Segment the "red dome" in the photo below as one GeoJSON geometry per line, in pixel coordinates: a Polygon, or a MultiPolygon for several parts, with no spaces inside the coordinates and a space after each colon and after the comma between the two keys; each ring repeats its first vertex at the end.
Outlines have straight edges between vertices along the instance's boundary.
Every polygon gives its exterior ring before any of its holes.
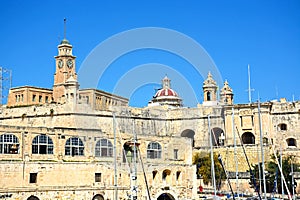
{"type": "Polygon", "coordinates": [[[171,96],[178,97],[177,93],[173,90],[169,88],[164,88],[159,90],[158,90],[155,95],[154,98],[158,97],[167,96],[171,96]]]}

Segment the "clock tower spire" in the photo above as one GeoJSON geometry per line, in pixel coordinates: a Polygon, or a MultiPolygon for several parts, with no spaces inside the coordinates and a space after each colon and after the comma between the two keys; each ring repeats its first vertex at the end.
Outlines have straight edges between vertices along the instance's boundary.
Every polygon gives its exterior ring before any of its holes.
{"type": "Polygon", "coordinates": [[[66,91],[67,81],[71,76],[76,82],[77,80],[77,76],[76,72],[75,63],[76,56],[73,56],[72,52],[72,48],[73,48],[69,41],[66,38],[66,19],[64,19],[64,39],[62,40],[58,46],[58,54],[55,58],[56,62],[56,68],[54,76],[53,95],[53,100],[56,102],[63,102],[65,101],[66,91]]]}

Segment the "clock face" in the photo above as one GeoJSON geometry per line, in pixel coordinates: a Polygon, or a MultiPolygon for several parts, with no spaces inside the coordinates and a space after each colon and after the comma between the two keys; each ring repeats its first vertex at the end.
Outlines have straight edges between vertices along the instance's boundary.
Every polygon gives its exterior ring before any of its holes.
{"type": "Polygon", "coordinates": [[[58,67],[61,68],[63,67],[63,62],[64,61],[60,60],[58,62],[58,67]]]}
{"type": "Polygon", "coordinates": [[[73,61],[72,60],[68,60],[67,62],[67,66],[70,68],[74,67],[73,66],[73,61]]]}

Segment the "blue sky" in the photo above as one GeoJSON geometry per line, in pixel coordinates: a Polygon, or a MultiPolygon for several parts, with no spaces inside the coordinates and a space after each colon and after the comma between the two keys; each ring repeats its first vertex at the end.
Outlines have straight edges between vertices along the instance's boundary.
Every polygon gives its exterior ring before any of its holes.
{"type": "MultiPolygon", "coordinates": [[[[218,1],[155,1],[5,1],[0,1],[0,66],[12,70],[13,74],[12,87],[28,85],[51,88],[53,84],[53,76],[55,68],[54,56],[57,55],[57,46],[63,38],[63,19],[67,17],[67,38],[73,46],[73,54],[77,56],[76,65],[78,71],[84,61],[97,45],[111,37],[122,32],[138,28],[149,27],[158,27],[176,31],[193,39],[205,49],[217,67],[223,79],[227,79],[234,92],[235,103],[248,103],[248,96],[247,64],[251,65],[251,87],[256,90],[251,94],[255,102],[258,97],[258,92],[262,102],[282,97],[292,100],[293,96],[296,101],[300,99],[300,85],[298,81],[300,70],[300,2],[296,0],[283,1],[242,1],[238,0],[218,1]]],[[[167,74],[172,81],[172,86],[183,98],[186,106],[194,107],[197,102],[202,102],[202,84],[204,79],[193,68],[190,63],[181,57],[170,52],[157,49],[141,49],[121,56],[107,68],[97,87],[108,92],[118,92],[119,95],[130,94],[130,105],[137,106],[145,106],[154,94],[155,89],[159,88],[160,80],[167,74]],[[125,87],[133,79],[142,80],[134,87],[125,87]],[[149,68],[153,80],[149,81],[149,68]],[[115,88],[121,82],[123,87],[115,88]],[[122,90],[132,90],[136,90],[123,92],[122,90]],[[150,64],[155,63],[152,69],[150,64]]]]}

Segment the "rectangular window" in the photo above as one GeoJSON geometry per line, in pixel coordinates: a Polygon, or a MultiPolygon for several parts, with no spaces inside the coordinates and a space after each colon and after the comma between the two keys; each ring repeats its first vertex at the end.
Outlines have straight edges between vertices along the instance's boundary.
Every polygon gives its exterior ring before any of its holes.
{"type": "Polygon", "coordinates": [[[174,159],[177,160],[178,160],[178,149],[174,149],[174,159]]]}
{"type": "Polygon", "coordinates": [[[42,96],[39,96],[39,103],[43,102],[42,101],[42,96]]]}
{"type": "Polygon", "coordinates": [[[240,116],[240,122],[242,128],[243,126],[243,118],[244,117],[240,116]]]}
{"type": "Polygon", "coordinates": [[[30,173],[30,176],[29,183],[37,183],[37,173],[30,173]]]}
{"type": "Polygon", "coordinates": [[[95,173],[95,182],[101,182],[101,173],[95,173]]]}
{"type": "Polygon", "coordinates": [[[48,103],[49,99],[49,97],[47,95],[45,98],[45,102],[48,103]]]}
{"type": "Polygon", "coordinates": [[[32,102],[35,102],[36,98],[36,95],[34,93],[32,97],[32,102]]]}

